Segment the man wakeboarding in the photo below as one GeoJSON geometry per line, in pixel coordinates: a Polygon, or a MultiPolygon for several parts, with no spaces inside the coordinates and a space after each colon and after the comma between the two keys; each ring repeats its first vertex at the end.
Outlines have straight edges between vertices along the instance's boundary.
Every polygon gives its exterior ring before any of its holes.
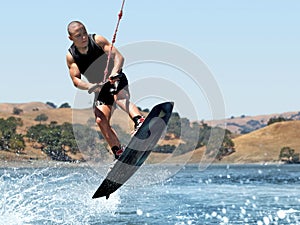
{"type": "Polygon", "coordinates": [[[135,130],[139,128],[143,122],[144,118],[136,106],[130,100],[130,96],[127,77],[122,70],[124,62],[124,58],[122,55],[107,39],[100,35],[94,34],[88,34],[87,30],[83,23],[79,21],[73,21],[68,24],[67,28],[69,39],[73,42],[67,53],[66,58],[70,76],[75,87],[82,90],[87,90],[91,93],[95,94],[93,107],[97,125],[99,126],[100,130],[103,135],[116,159],[118,159],[123,152],[123,149],[116,133],[109,123],[116,104],[130,116],[134,123],[135,130]],[[112,60],[108,66],[110,72],[107,80],[104,83],[105,78],[104,71],[107,61],[108,54],[112,60]],[[82,80],[82,74],[86,77],[87,81],[82,80]]]}

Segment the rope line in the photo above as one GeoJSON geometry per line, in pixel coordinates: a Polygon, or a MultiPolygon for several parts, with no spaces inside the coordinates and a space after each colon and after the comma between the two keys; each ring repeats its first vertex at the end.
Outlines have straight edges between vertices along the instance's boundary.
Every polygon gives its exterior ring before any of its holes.
{"type": "Polygon", "coordinates": [[[118,30],[119,25],[123,15],[123,10],[125,2],[125,0],[123,0],[122,3],[122,5],[120,11],[118,15],[118,19],[117,23],[113,36],[111,43],[112,43],[108,54],[107,60],[106,67],[104,71],[104,77],[103,82],[105,82],[107,77],[108,72],[108,68],[110,61],[112,50],[114,46],[114,42],[115,43],[118,30]]]}

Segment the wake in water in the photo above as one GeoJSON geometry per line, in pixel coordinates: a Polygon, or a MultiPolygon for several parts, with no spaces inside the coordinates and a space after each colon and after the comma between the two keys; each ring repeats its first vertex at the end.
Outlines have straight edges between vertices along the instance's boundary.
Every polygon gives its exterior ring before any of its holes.
{"type": "Polygon", "coordinates": [[[95,201],[91,200],[92,194],[99,182],[99,175],[94,174],[94,172],[88,169],[80,170],[72,168],[45,168],[41,169],[0,169],[1,179],[0,189],[2,197],[0,201],[0,218],[1,224],[90,224],[91,221],[95,222],[105,215],[114,216],[120,202],[118,194],[113,195],[109,202],[104,199],[95,201]]]}
{"type": "Polygon", "coordinates": [[[170,166],[156,168],[152,165],[144,168],[144,174],[134,177],[107,200],[104,198],[92,199],[92,196],[104,177],[91,168],[83,167],[73,168],[57,167],[36,169],[0,169],[0,224],[10,225],[21,224],[71,224],[77,225],[86,224],[90,225],[103,224],[129,224],[133,225],[148,224],[162,224],[179,225],[184,224],[197,225],[226,224],[261,225],[293,225],[300,224],[299,192],[300,178],[299,166],[260,166],[256,165],[230,166],[212,166],[208,169],[200,172],[197,165],[187,166],[171,178],[163,182],[163,179],[179,168],[170,166]]]}

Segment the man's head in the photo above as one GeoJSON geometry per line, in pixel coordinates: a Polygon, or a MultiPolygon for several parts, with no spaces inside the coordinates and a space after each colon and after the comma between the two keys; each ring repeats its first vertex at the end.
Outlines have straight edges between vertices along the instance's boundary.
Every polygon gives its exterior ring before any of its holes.
{"type": "Polygon", "coordinates": [[[86,47],[88,44],[88,34],[85,27],[82,22],[77,21],[73,21],[69,23],[67,29],[69,36],[69,38],[72,42],[73,40],[74,45],[78,47],[86,47]]]}

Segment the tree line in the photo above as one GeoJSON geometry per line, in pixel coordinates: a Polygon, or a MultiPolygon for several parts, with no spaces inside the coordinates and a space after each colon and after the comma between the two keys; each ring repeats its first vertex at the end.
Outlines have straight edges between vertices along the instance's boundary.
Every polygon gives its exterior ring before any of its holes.
{"type": "Polygon", "coordinates": [[[300,153],[296,153],[294,149],[290,147],[286,146],[282,148],[281,149],[279,157],[280,160],[287,163],[300,163],[300,153]]]}
{"type": "MultiPolygon", "coordinates": [[[[86,125],[66,123],[58,124],[54,121],[47,124],[42,122],[48,121],[48,117],[44,112],[33,119],[41,123],[28,127],[23,134],[17,133],[17,127],[22,127],[23,123],[20,118],[10,117],[6,119],[0,118],[0,150],[11,151],[21,153],[25,148],[27,143],[39,149],[48,155],[51,159],[61,161],[71,161],[73,160],[68,153],[76,154],[84,147],[86,151],[91,151],[99,148],[99,144],[106,144],[100,132],[91,127],[91,119],[88,120],[86,125]]],[[[181,142],[178,146],[172,145],[157,145],[153,151],[163,153],[172,153],[178,155],[186,153],[200,147],[206,146],[211,142],[213,146],[212,134],[219,131],[224,133],[221,144],[210,149],[216,153],[216,157],[220,159],[234,150],[234,144],[232,140],[230,131],[215,127],[211,127],[204,123],[195,122],[191,123],[187,118],[181,118],[177,112],[172,113],[166,132],[165,139],[176,138],[180,138],[181,142]]],[[[114,128],[118,134],[122,143],[127,143],[130,139],[130,135],[126,133],[118,126],[114,125],[114,128]]],[[[105,152],[97,152],[104,157],[105,152]]]]}
{"type": "Polygon", "coordinates": [[[220,160],[225,156],[234,152],[234,143],[231,138],[231,133],[229,130],[218,127],[212,127],[208,125],[202,121],[201,123],[195,122],[191,123],[187,118],[181,118],[178,113],[174,112],[171,117],[167,129],[167,134],[171,134],[177,138],[181,138],[181,142],[178,146],[170,145],[157,146],[153,151],[164,153],[172,153],[175,155],[180,155],[194,150],[198,148],[206,146],[207,148],[206,153],[209,156],[214,157],[220,160]]]}
{"type": "Polygon", "coordinates": [[[18,126],[23,126],[23,122],[20,118],[10,117],[7,119],[0,118],[0,150],[5,150],[7,151],[12,150],[16,152],[20,152],[24,150],[25,146],[25,142],[22,134],[18,134],[16,130],[18,126]]]}

